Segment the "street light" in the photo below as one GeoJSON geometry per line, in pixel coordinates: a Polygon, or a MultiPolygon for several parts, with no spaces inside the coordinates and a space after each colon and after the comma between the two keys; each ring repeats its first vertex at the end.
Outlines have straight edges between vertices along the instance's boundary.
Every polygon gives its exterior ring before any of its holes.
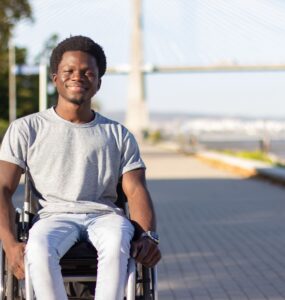
{"type": "Polygon", "coordinates": [[[9,44],[9,121],[10,123],[16,119],[16,102],[17,104],[16,97],[16,74],[15,55],[15,47],[13,42],[12,37],[10,37],[9,44]]]}

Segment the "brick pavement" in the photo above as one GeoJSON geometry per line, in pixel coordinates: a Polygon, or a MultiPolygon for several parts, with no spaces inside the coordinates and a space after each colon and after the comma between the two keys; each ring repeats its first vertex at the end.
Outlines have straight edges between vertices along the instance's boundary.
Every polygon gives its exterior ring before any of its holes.
{"type": "MultiPolygon", "coordinates": [[[[212,299],[251,300],[278,300],[285,299],[285,188],[260,180],[243,178],[208,166],[193,158],[158,150],[143,148],[143,155],[148,167],[147,172],[148,182],[157,212],[163,257],[158,267],[159,274],[159,300],[208,300],[212,299]]],[[[15,197],[16,202],[22,197],[23,187],[20,186],[15,197]]]]}
{"type": "Polygon", "coordinates": [[[244,178],[219,170],[214,169],[193,158],[150,149],[143,149],[143,156],[148,166],[148,185],[153,198],[157,213],[163,258],[158,268],[159,274],[159,298],[165,300],[193,300],[227,299],[236,300],[260,300],[267,299],[274,300],[285,299],[285,188],[264,181],[244,178]]]}

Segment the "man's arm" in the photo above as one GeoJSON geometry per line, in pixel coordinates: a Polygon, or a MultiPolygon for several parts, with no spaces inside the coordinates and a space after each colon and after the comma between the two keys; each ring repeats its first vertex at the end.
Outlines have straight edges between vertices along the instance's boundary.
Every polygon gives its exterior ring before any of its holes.
{"type": "Polygon", "coordinates": [[[25,245],[17,241],[15,233],[15,210],[12,203],[12,196],[16,189],[19,183],[22,172],[22,169],[18,166],[14,164],[4,161],[0,161],[0,238],[2,242],[4,250],[8,259],[8,263],[12,271],[17,278],[20,279],[24,278],[24,253],[25,245]]]}
{"type": "MultiPolygon", "coordinates": [[[[139,231],[139,237],[142,232],[147,231],[155,231],[156,227],[156,221],[155,214],[151,198],[146,186],[145,173],[145,169],[138,169],[128,172],[123,175],[122,184],[123,190],[128,200],[130,215],[131,220],[134,222],[137,231],[139,231]]],[[[151,267],[155,265],[161,258],[161,254],[157,244],[150,239],[145,237],[140,237],[132,243],[132,256],[138,261],[147,267],[151,267]]]]}

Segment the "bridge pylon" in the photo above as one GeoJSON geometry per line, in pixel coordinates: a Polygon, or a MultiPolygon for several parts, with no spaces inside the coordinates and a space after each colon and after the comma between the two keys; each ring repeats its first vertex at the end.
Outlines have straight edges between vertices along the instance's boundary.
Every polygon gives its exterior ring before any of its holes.
{"type": "Polygon", "coordinates": [[[131,63],[130,61],[131,68],[129,73],[128,92],[128,100],[126,118],[126,125],[131,132],[135,135],[138,140],[142,139],[143,130],[147,129],[149,125],[149,115],[146,103],[145,88],[145,81],[143,69],[143,53],[142,34],[143,30],[142,21],[142,9],[141,0],[132,0],[133,6],[133,22],[131,40],[131,63]]]}

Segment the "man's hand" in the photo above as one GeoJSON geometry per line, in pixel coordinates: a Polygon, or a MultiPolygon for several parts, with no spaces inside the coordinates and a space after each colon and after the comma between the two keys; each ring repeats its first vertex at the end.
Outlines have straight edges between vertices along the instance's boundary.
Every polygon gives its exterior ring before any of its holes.
{"type": "Polygon", "coordinates": [[[146,267],[152,267],[158,263],[158,262],[161,258],[161,253],[158,246],[155,242],[150,239],[146,237],[142,237],[142,238],[132,242],[131,249],[131,256],[137,260],[135,261],[137,261],[146,267]]]}
{"type": "Polygon", "coordinates": [[[10,269],[13,273],[17,279],[24,279],[25,275],[24,263],[24,259],[25,243],[19,243],[17,242],[7,248],[5,248],[5,253],[8,261],[8,265],[10,269]]]}

